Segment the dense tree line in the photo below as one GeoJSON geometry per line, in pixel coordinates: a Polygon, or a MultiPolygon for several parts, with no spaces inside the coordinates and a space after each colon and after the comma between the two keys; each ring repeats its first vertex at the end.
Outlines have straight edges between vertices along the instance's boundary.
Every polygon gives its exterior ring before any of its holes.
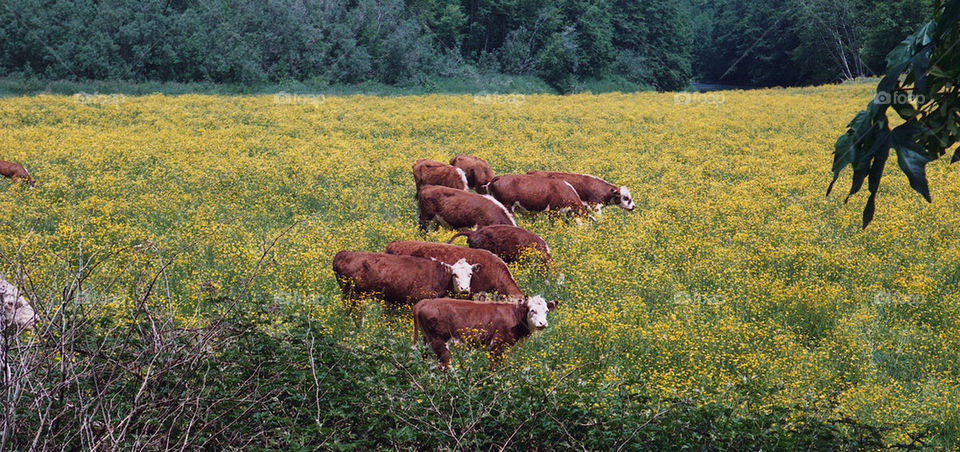
{"type": "Polygon", "coordinates": [[[697,78],[708,81],[739,85],[800,85],[826,83],[857,77],[881,74],[885,71],[885,56],[920,24],[929,19],[933,12],[933,0],[690,0],[693,30],[697,37],[694,54],[694,71],[697,78]]]}
{"type": "Polygon", "coordinates": [[[560,90],[574,89],[581,80],[615,79],[663,90],[683,89],[693,79],[733,84],[782,85],[817,83],[883,72],[883,56],[928,15],[932,0],[610,0],[201,0],[5,0],[0,8],[0,75],[74,80],[197,81],[251,84],[295,80],[319,83],[353,83],[371,80],[391,84],[415,83],[428,78],[496,73],[538,76],[560,90]]]}

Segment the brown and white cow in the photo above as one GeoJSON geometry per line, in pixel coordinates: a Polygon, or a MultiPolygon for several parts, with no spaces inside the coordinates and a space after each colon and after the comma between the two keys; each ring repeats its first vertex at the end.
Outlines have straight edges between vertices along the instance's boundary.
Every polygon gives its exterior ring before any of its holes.
{"type": "Polygon", "coordinates": [[[434,185],[444,186],[462,190],[467,190],[468,188],[466,175],[463,170],[454,166],[438,161],[427,159],[418,159],[412,167],[417,193],[423,186],[434,185]]]}
{"type": "Polygon", "coordinates": [[[549,248],[544,240],[538,235],[519,227],[507,225],[491,225],[472,231],[459,232],[450,238],[447,243],[452,243],[457,237],[465,236],[469,247],[487,250],[495,254],[507,263],[516,262],[526,250],[532,249],[539,253],[541,260],[546,264],[551,258],[549,248]]]}
{"type": "Polygon", "coordinates": [[[475,297],[484,294],[500,295],[511,301],[517,302],[523,299],[524,295],[514,279],[505,263],[497,256],[486,250],[470,248],[442,243],[418,241],[393,241],[386,246],[385,251],[389,254],[414,256],[424,258],[433,258],[441,262],[452,263],[464,259],[469,262],[482,265],[473,275],[470,286],[471,292],[475,297]]]}
{"type": "Polygon", "coordinates": [[[359,298],[365,295],[375,295],[390,303],[397,304],[412,304],[421,299],[439,297],[470,292],[473,273],[482,268],[482,264],[470,264],[466,259],[460,259],[450,264],[434,259],[410,256],[344,250],[337,253],[333,260],[332,265],[345,300],[349,299],[353,304],[359,298]]]}
{"type": "Polygon", "coordinates": [[[617,186],[595,176],[575,173],[544,171],[529,171],[528,174],[558,179],[565,181],[575,188],[581,200],[590,207],[599,215],[601,207],[609,205],[615,205],[627,211],[632,211],[636,208],[628,188],[624,186],[617,186]]]}
{"type": "Polygon", "coordinates": [[[526,174],[509,174],[495,177],[487,186],[488,192],[496,199],[513,211],[517,208],[532,212],[551,211],[578,216],[585,216],[589,214],[587,206],[582,202],[574,187],[565,181],[558,179],[526,174]]]}
{"type": "Polygon", "coordinates": [[[23,296],[21,291],[14,285],[0,277],[0,303],[2,303],[3,311],[2,323],[0,323],[0,332],[8,328],[15,330],[31,329],[36,323],[37,319],[36,313],[23,296]]]}
{"type": "Polygon", "coordinates": [[[489,164],[484,159],[469,155],[460,154],[450,159],[450,164],[459,168],[465,172],[469,186],[481,194],[486,194],[484,186],[492,180],[493,176],[493,172],[489,164]]]}
{"type": "Polygon", "coordinates": [[[445,298],[420,300],[414,307],[414,329],[413,338],[415,346],[421,331],[425,342],[435,353],[442,367],[449,368],[451,355],[447,343],[452,340],[458,340],[471,345],[484,348],[491,353],[491,368],[499,362],[503,353],[507,348],[534,332],[548,327],[547,312],[554,309],[559,305],[559,301],[545,301],[540,295],[525,299],[519,303],[489,303],[445,298]]]}
{"type": "Polygon", "coordinates": [[[12,162],[4,161],[0,160],[0,175],[15,180],[21,180],[30,186],[35,186],[35,182],[26,169],[26,168],[19,164],[12,162]]]}
{"type": "Polygon", "coordinates": [[[490,196],[476,194],[465,191],[442,186],[424,186],[417,194],[420,229],[426,231],[435,223],[451,229],[458,229],[480,227],[496,224],[503,224],[516,225],[511,213],[499,202],[490,196]]]}

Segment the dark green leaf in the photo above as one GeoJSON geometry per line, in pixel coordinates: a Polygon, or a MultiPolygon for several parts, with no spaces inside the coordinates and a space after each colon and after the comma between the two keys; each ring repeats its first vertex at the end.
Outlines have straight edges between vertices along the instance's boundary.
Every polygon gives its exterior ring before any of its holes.
{"type": "Polygon", "coordinates": [[[925,173],[925,165],[932,160],[923,150],[922,146],[917,142],[916,137],[919,129],[916,123],[905,123],[894,129],[891,134],[891,141],[892,147],[897,150],[898,164],[907,177],[912,188],[923,196],[927,201],[931,202],[928,185],[925,173]]]}
{"type": "Polygon", "coordinates": [[[862,218],[862,228],[866,229],[870,222],[873,220],[875,212],[875,203],[876,193],[874,192],[870,194],[870,195],[864,208],[862,218]]]}

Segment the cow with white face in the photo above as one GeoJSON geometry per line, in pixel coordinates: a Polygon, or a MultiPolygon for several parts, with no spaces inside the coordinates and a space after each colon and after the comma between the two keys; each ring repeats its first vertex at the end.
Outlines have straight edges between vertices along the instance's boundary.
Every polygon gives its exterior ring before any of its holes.
{"type": "Polygon", "coordinates": [[[32,328],[37,322],[36,314],[32,307],[29,305],[18,288],[4,279],[0,278],[0,300],[3,306],[3,314],[2,325],[0,325],[0,331],[10,328],[14,330],[23,330],[32,328]]]}
{"type": "Polygon", "coordinates": [[[526,297],[521,303],[505,303],[483,302],[442,298],[421,300],[414,307],[414,345],[419,338],[421,330],[425,342],[435,353],[442,367],[449,368],[451,355],[447,343],[453,339],[490,351],[492,368],[496,365],[507,348],[535,332],[545,329],[548,325],[546,313],[560,305],[558,300],[547,301],[541,296],[526,297]]]}
{"type": "Polygon", "coordinates": [[[547,316],[547,312],[552,309],[546,300],[540,296],[529,297],[526,304],[528,309],[526,320],[528,327],[531,331],[538,331],[548,327],[547,316]]]}
{"type": "Polygon", "coordinates": [[[474,272],[482,266],[479,264],[469,264],[464,257],[452,265],[447,264],[435,259],[431,258],[431,260],[441,263],[451,271],[453,278],[455,291],[460,294],[466,294],[470,293],[471,287],[471,280],[474,272]]]}
{"type": "Polygon", "coordinates": [[[596,215],[599,215],[601,208],[608,205],[615,205],[627,211],[633,211],[636,207],[629,189],[624,186],[617,186],[595,176],[584,174],[547,171],[529,171],[528,174],[563,180],[573,186],[582,201],[593,209],[596,215]]]}
{"type": "Polygon", "coordinates": [[[617,190],[615,196],[611,197],[611,201],[610,204],[616,205],[625,210],[629,211],[633,211],[636,207],[633,201],[632,196],[628,188],[624,186],[620,186],[617,190]]]}
{"type": "Polygon", "coordinates": [[[451,264],[429,258],[343,250],[335,255],[332,265],[345,300],[351,301],[351,307],[355,307],[357,301],[368,295],[373,295],[393,304],[412,304],[422,299],[453,295],[470,294],[473,274],[483,267],[479,264],[471,264],[465,259],[460,259],[451,264]]]}

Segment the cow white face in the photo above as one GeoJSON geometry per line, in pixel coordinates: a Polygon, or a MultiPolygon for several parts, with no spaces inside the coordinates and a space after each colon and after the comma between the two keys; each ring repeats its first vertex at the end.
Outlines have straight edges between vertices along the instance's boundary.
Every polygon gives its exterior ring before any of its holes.
{"type": "Polygon", "coordinates": [[[548,326],[547,317],[547,312],[553,309],[558,305],[558,301],[552,301],[548,302],[542,297],[538,295],[528,298],[526,303],[528,308],[527,321],[529,329],[533,331],[544,329],[548,326]]]}
{"type": "Polygon", "coordinates": [[[14,286],[6,281],[0,279],[0,301],[3,305],[3,324],[1,330],[10,325],[20,329],[28,329],[34,326],[36,322],[36,313],[21,295],[19,290],[14,286]]]}
{"type": "Polygon", "coordinates": [[[462,258],[453,265],[444,264],[452,271],[454,287],[457,292],[462,293],[469,293],[470,289],[470,285],[473,273],[477,271],[481,268],[481,264],[470,264],[464,259],[462,258]]]}
{"type": "Polygon", "coordinates": [[[620,208],[630,211],[635,210],[635,205],[632,199],[631,192],[624,186],[620,186],[618,192],[618,196],[619,200],[617,204],[620,208]]]}

